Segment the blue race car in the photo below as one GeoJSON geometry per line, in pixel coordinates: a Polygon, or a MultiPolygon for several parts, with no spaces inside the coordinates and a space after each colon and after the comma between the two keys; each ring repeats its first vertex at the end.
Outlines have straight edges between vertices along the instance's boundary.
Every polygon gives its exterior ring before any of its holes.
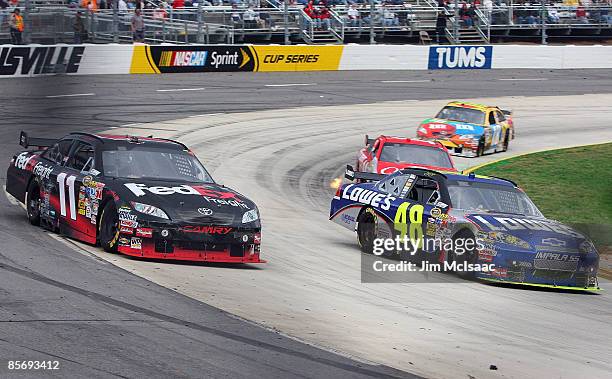
{"type": "MultiPolygon", "coordinates": [[[[445,271],[455,271],[461,276],[493,281],[560,288],[599,290],[597,278],[599,256],[591,241],[570,227],[544,217],[527,195],[513,182],[505,179],[413,168],[400,170],[388,176],[372,173],[355,172],[351,166],[347,166],[345,178],[362,181],[358,184],[350,183],[340,185],[331,203],[330,220],[358,233],[358,241],[363,252],[372,253],[381,239],[409,239],[416,248],[410,255],[410,259],[444,262],[445,271]],[[486,267],[491,270],[466,270],[466,267],[486,267]],[[464,242],[469,240],[474,241],[469,246],[464,242]]],[[[404,257],[403,251],[385,251],[385,255],[404,257]]]]}

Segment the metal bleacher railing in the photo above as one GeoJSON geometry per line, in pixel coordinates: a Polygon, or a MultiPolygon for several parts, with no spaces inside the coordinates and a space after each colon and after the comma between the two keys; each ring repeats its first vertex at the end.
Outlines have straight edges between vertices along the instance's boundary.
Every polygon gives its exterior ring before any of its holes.
{"type": "MultiPolygon", "coordinates": [[[[145,41],[149,43],[271,43],[303,43],[396,42],[404,43],[417,40],[425,34],[437,35],[436,22],[442,13],[447,22],[439,42],[464,43],[488,43],[493,40],[540,40],[544,44],[550,38],[612,39],[612,5],[598,3],[587,6],[561,4],[509,5],[501,2],[475,7],[467,18],[461,11],[463,1],[452,1],[442,8],[433,0],[413,0],[393,1],[394,5],[366,0],[354,4],[336,0],[330,7],[328,20],[312,19],[303,10],[303,5],[277,0],[260,0],[249,6],[246,2],[223,5],[221,0],[205,1],[190,7],[173,8],[158,0],[148,0],[142,13],[145,21],[145,41]]],[[[119,10],[118,0],[106,0],[112,9],[82,9],[74,0],[20,0],[18,5],[22,11],[25,22],[24,41],[36,43],[51,43],[72,42],[74,37],[74,24],[77,11],[81,10],[87,34],[86,42],[99,43],[113,42],[126,43],[132,42],[131,21],[135,10],[119,10]]],[[[8,18],[13,6],[0,11],[0,43],[9,42],[8,18]]]]}

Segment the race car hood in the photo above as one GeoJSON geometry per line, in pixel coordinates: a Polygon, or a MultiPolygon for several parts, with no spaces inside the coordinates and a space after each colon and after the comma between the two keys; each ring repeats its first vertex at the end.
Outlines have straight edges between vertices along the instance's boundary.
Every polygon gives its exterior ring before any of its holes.
{"type": "Polygon", "coordinates": [[[556,221],[544,218],[503,214],[479,213],[471,213],[464,216],[481,230],[480,235],[489,242],[503,244],[514,250],[544,251],[555,252],[590,253],[595,249],[590,242],[583,235],[571,228],[556,221]]]}
{"type": "Polygon", "coordinates": [[[446,138],[455,135],[472,135],[479,136],[484,133],[484,128],[480,125],[447,120],[435,118],[431,118],[423,121],[420,125],[417,131],[418,136],[424,138],[446,138]]]}
{"type": "Polygon", "coordinates": [[[447,167],[429,166],[402,162],[398,163],[392,162],[378,161],[377,169],[377,173],[388,175],[394,173],[400,169],[409,168],[422,168],[439,171],[456,171],[456,169],[451,167],[447,167]]]}
{"type": "MultiPolygon", "coordinates": [[[[242,218],[245,212],[256,209],[255,204],[251,201],[237,192],[227,187],[212,183],[181,183],[153,180],[123,179],[114,179],[111,186],[124,202],[136,202],[154,206],[163,210],[173,222],[178,222],[242,226],[242,218]]],[[[139,217],[145,217],[139,213],[139,217]]]]}

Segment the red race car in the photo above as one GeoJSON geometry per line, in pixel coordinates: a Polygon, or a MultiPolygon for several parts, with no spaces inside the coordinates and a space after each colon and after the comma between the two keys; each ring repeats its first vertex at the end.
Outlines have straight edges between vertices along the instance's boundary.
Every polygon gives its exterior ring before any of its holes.
{"type": "Polygon", "coordinates": [[[440,171],[457,171],[447,150],[441,143],[400,137],[386,136],[382,135],[375,139],[370,139],[367,134],[365,137],[365,147],[359,151],[357,159],[357,170],[361,172],[370,172],[382,174],[392,174],[400,169],[417,167],[440,171]]]}

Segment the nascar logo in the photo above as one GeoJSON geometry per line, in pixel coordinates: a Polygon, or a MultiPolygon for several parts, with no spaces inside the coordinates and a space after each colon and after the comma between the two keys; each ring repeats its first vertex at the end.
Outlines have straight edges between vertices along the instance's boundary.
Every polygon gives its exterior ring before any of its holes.
{"type": "Polygon", "coordinates": [[[205,66],[208,54],[208,51],[165,51],[161,54],[159,66],[166,67],[192,67],[205,66]]]}

